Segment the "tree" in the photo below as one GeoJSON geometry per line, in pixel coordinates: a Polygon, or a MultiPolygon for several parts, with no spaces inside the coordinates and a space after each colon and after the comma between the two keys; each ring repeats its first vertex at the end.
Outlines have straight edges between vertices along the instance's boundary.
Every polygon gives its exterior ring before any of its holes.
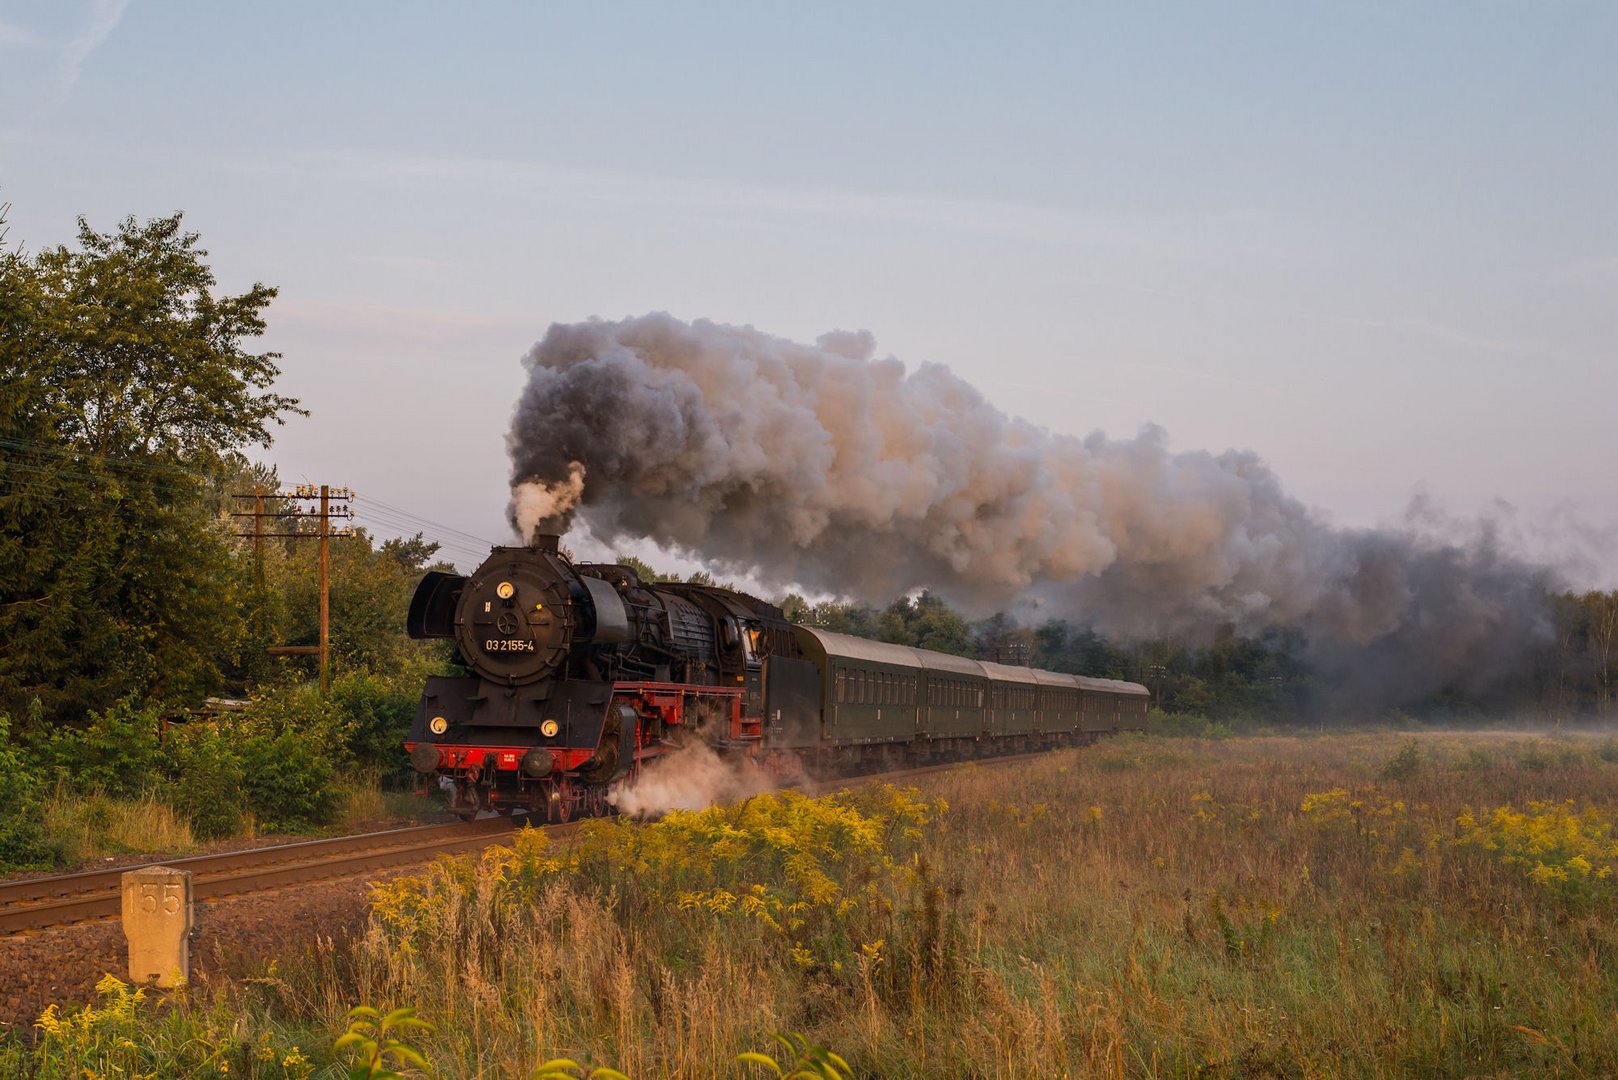
{"type": "Polygon", "coordinates": [[[30,700],[41,700],[46,720],[64,720],[132,693],[191,699],[217,684],[240,616],[228,531],[218,521],[218,481],[240,462],[230,452],[271,442],[270,427],[299,410],[296,400],[271,392],[278,355],[244,347],[265,330],[261,313],[276,291],[258,283],[239,296],[219,296],[196,234],[183,231],[177,214],[143,223],[129,217],[113,233],[97,233],[81,218],[76,247],[47,248],[31,258],[16,250],[0,256],[0,603],[0,710],[19,715],[30,700]]]}
{"type": "Polygon", "coordinates": [[[1580,601],[1586,610],[1588,621],[1587,635],[1597,710],[1604,713],[1612,707],[1614,694],[1614,671],[1618,664],[1618,592],[1592,591],[1584,595],[1580,601]]]}

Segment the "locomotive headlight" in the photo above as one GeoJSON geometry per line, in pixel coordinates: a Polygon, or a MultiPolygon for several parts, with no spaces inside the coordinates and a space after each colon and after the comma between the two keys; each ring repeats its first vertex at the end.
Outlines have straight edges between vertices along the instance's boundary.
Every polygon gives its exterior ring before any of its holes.
{"type": "Polygon", "coordinates": [[[543,736],[547,738],[553,738],[559,733],[559,724],[553,719],[547,719],[541,724],[540,729],[543,736]]]}
{"type": "Polygon", "coordinates": [[[433,734],[441,736],[447,731],[448,723],[445,717],[441,716],[434,716],[429,723],[429,728],[433,734]]]}
{"type": "Polygon", "coordinates": [[[497,585],[496,592],[498,597],[503,600],[509,600],[515,595],[515,587],[510,581],[502,581],[497,585]]]}

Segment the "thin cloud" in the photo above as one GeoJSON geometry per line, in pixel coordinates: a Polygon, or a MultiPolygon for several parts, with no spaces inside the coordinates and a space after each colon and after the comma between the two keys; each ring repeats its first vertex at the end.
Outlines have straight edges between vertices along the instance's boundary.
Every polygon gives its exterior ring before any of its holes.
{"type": "Polygon", "coordinates": [[[33,31],[15,24],[0,20],[0,47],[32,48],[44,45],[44,39],[33,31]]]}
{"type": "Polygon", "coordinates": [[[1148,371],[1176,376],[1182,378],[1200,379],[1233,385],[1278,395],[1285,394],[1280,387],[1257,381],[1205,371],[1144,362],[1130,361],[1128,366],[1148,371]]]}
{"type": "Polygon", "coordinates": [[[77,82],[87,59],[117,28],[129,4],[129,0],[92,0],[88,22],[84,29],[64,46],[60,58],[57,83],[58,102],[65,99],[77,82]]]}

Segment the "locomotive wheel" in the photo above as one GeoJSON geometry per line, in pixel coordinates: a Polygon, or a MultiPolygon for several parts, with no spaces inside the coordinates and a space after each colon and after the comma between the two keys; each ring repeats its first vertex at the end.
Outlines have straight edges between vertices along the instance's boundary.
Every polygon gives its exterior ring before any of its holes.
{"type": "Polygon", "coordinates": [[[565,823],[572,819],[573,813],[574,792],[567,778],[563,777],[558,782],[556,788],[555,803],[558,823],[565,823]]]}

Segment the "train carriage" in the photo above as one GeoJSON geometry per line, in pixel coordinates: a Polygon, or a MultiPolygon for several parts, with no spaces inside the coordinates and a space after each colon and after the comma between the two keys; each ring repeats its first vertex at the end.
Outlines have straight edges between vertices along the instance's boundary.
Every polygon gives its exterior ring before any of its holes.
{"type": "Polygon", "coordinates": [[[1035,718],[1038,700],[1039,683],[1033,669],[983,661],[982,666],[989,680],[989,713],[985,733],[994,736],[1024,736],[1032,734],[1036,728],[1035,718]]]}
{"type": "Polygon", "coordinates": [[[1150,693],[1143,685],[1116,680],[1076,676],[1083,698],[1082,731],[1093,733],[1113,733],[1125,730],[1143,730],[1150,703],[1150,693]]]}
{"type": "Polygon", "coordinates": [[[1080,691],[1074,675],[1031,669],[1038,685],[1038,701],[1034,730],[1039,734],[1058,735],[1068,734],[1078,731],[1080,691]]]}

